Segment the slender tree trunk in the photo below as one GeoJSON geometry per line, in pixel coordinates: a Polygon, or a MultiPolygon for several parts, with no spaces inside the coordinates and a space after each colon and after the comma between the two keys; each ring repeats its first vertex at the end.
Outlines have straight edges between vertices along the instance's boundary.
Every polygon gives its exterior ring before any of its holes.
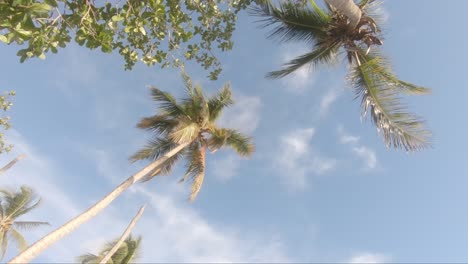
{"type": "Polygon", "coordinates": [[[19,161],[25,158],[26,156],[27,155],[23,154],[21,155],[20,155],[6,165],[2,168],[0,170],[0,174],[1,174],[8,170],[9,169],[19,161]]]}
{"type": "Polygon", "coordinates": [[[164,156],[153,162],[140,171],[131,176],[103,198],[84,212],[58,228],[39,240],[22,252],[8,262],[9,263],[29,263],[34,258],[54,243],[73,231],[75,229],[92,218],[109,205],[116,198],[133,184],[141,179],[153,170],[157,168],[168,159],[176,154],[186,147],[190,143],[185,143],[179,145],[175,148],[164,155],[164,156]]]}
{"type": "Polygon", "coordinates": [[[353,1],[355,0],[325,0],[327,3],[334,7],[343,14],[349,18],[350,24],[351,27],[355,28],[361,20],[362,12],[358,5],[353,1]]]}
{"type": "Polygon", "coordinates": [[[130,234],[134,227],[135,227],[136,223],[144,212],[145,206],[142,206],[138,212],[132,220],[124,232],[114,246],[109,251],[100,262],[99,264],[106,264],[109,260],[116,252],[118,250],[125,240],[130,234]]]}

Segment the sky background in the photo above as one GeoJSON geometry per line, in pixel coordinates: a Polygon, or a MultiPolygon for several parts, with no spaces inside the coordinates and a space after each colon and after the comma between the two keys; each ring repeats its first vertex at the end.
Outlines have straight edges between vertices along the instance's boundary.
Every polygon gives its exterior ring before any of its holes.
{"type": "MultiPolygon", "coordinates": [[[[415,153],[387,149],[369,121],[361,122],[359,102],[345,80],[347,67],[338,66],[316,70],[303,69],[290,78],[275,81],[263,79],[265,73],[279,68],[282,62],[307,50],[307,45],[280,45],[265,38],[267,30],[258,29],[253,17],[242,14],[234,38],[234,50],[220,56],[225,68],[218,82],[209,81],[199,67],[188,66],[188,73],[203,86],[208,94],[213,93],[227,81],[231,82],[237,103],[226,112],[220,124],[238,129],[253,136],[257,147],[255,155],[249,159],[238,158],[232,151],[221,151],[207,157],[207,172],[202,189],[195,203],[188,203],[189,186],[176,183],[183,174],[183,165],[170,176],[159,177],[150,182],[137,184],[115,201],[99,215],[41,254],[35,262],[73,262],[76,256],[88,252],[97,253],[102,243],[119,237],[141,205],[148,205],[133,234],[143,235],[141,262],[468,262],[468,202],[467,123],[468,103],[466,13],[468,1],[394,0],[384,2],[383,12],[386,16],[384,52],[391,58],[395,70],[402,79],[432,88],[434,92],[429,96],[405,98],[410,110],[425,118],[433,132],[433,148],[415,153]]],[[[134,127],[138,120],[155,112],[155,104],[150,100],[148,86],[152,85],[175,94],[182,94],[183,82],[176,70],[165,70],[138,65],[131,71],[124,71],[122,57],[88,50],[72,44],[55,55],[50,54],[45,61],[36,59],[20,64],[16,55],[17,47],[2,45],[0,49],[0,89],[18,91],[11,112],[13,127],[8,133],[8,140],[16,146],[12,153],[0,156],[0,164],[5,164],[21,152],[29,155],[0,178],[1,186],[16,189],[23,183],[33,187],[43,199],[42,206],[26,216],[24,220],[49,221],[51,225],[26,234],[30,243],[51,231],[90,206],[127,177],[144,166],[144,162],[129,165],[128,159],[150,136],[134,127]]],[[[12,246],[6,259],[17,253],[12,246]]]]}

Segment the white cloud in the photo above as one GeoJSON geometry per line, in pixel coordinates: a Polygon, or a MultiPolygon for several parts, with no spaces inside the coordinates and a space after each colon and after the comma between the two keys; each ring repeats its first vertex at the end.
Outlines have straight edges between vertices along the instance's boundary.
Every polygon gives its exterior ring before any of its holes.
{"type": "Polygon", "coordinates": [[[216,159],[212,164],[213,169],[213,173],[218,180],[225,182],[231,179],[235,176],[236,176],[238,169],[240,168],[241,158],[232,154],[231,154],[224,157],[216,159]]]}
{"type": "Polygon", "coordinates": [[[374,150],[366,146],[360,145],[360,138],[347,133],[342,126],[338,126],[338,134],[339,140],[341,144],[350,145],[351,151],[359,158],[363,161],[365,170],[371,170],[377,168],[378,162],[377,156],[374,150]]]}
{"type": "MultiPolygon", "coordinates": [[[[138,223],[134,233],[143,235],[141,262],[292,262],[285,252],[281,238],[276,235],[256,233],[245,235],[246,231],[239,227],[230,227],[225,224],[217,224],[202,216],[185,201],[185,196],[180,195],[181,186],[174,183],[167,188],[162,188],[156,193],[146,185],[138,183],[102,212],[72,233],[43,252],[35,261],[42,262],[72,262],[78,255],[88,252],[96,252],[103,243],[119,236],[142,203],[149,201],[149,205],[138,223]]],[[[17,133],[9,137],[11,143],[15,144],[15,150],[28,155],[27,159],[22,160],[0,178],[2,184],[26,184],[33,187],[44,199],[43,206],[27,215],[30,220],[51,221],[51,227],[27,234],[27,240],[33,241],[59,226],[85,209],[93,203],[86,198],[87,188],[97,186],[104,194],[112,188],[106,183],[111,178],[113,186],[118,177],[127,178],[128,165],[116,160],[110,153],[103,150],[89,149],[87,153],[79,152],[95,162],[97,175],[82,175],[82,185],[66,185],[67,174],[60,172],[60,166],[49,161],[46,154],[37,152],[17,133]],[[77,192],[83,192],[76,201],[69,199],[70,195],[77,192]]],[[[7,258],[11,257],[17,252],[9,251],[7,258]]],[[[0,160],[2,164],[12,158],[3,156],[6,160],[0,160]]],[[[80,167],[80,161],[73,165],[80,167]]],[[[101,197],[89,197],[93,200],[101,197]]],[[[159,181],[158,186],[163,182],[159,181]]]]}
{"type": "Polygon", "coordinates": [[[353,255],[348,261],[345,262],[350,263],[357,263],[355,264],[362,263],[386,263],[390,262],[390,258],[389,257],[382,254],[370,253],[365,252],[367,253],[361,253],[353,255]]]}
{"type": "Polygon", "coordinates": [[[252,96],[238,95],[234,97],[235,104],[225,110],[219,122],[221,126],[231,128],[237,129],[243,132],[243,133],[250,134],[255,131],[257,127],[260,120],[260,112],[262,104],[261,99],[256,96],[252,96]]]}
{"type": "Polygon", "coordinates": [[[307,187],[307,178],[311,175],[317,175],[325,173],[335,168],[336,164],[336,160],[322,157],[317,151],[312,149],[310,142],[315,132],[315,128],[307,128],[294,130],[281,137],[280,142],[280,148],[277,154],[275,164],[277,164],[278,174],[287,186],[293,189],[303,189],[307,187]]]}
{"type": "MultiPolygon", "coordinates": [[[[282,242],[278,236],[261,234],[252,234],[245,236],[243,231],[236,227],[231,227],[214,223],[203,217],[184,200],[187,193],[182,190],[183,186],[174,182],[156,190],[147,188],[148,185],[138,184],[131,188],[125,199],[138,196],[149,202],[149,206],[136,227],[135,234],[143,234],[143,256],[139,261],[146,262],[282,262],[291,262],[290,258],[285,254],[282,242]]],[[[109,153],[101,150],[88,152],[94,155],[99,174],[105,178],[110,179],[122,169],[112,168],[108,164],[116,164],[109,153]]],[[[88,245],[96,245],[96,242],[88,241],[88,245]]],[[[104,228],[96,225],[95,229],[104,228]]],[[[120,211],[120,215],[125,214],[120,211]]]]}
{"type": "Polygon", "coordinates": [[[146,244],[157,250],[150,250],[141,261],[148,262],[170,262],[174,261],[183,263],[190,262],[202,263],[207,262],[248,262],[252,263],[261,262],[290,262],[291,260],[285,255],[282,243],[277,236],[256,237],[251,234],[246,236],[245,233],[234,230],[228,227],[212,225],[199,215],[196,211],[181,203],[169,196],[148,191],[137,185],[138,192],[147,196],[151,201],[155,214],[150,217],[144,218],[140,224],[139,228],[145,231],[146,244]],[[155,226],[159,228],[150,228],[155,226]]]}
{"type": "Polygon", "coordinates": [[[329,90],[328,91],[322,98],[320,104],[320,116],[325,116],[328,112],[330,107],[336,100],[339,96],[340,94],[337,89],[333,89],[333,88],[329,90]]]}
{"type": "Polygon", "coordinates": [[[340,125],[338,128],[338,132],[339,138],[341,144],[355,144],[359,143],[360,138],[359,137],[348,134],[344,129],[343,126],[340,125]]]}
{"type": "Polygon", "coordinates": [[[363,160],[365,168],[370,170],[376,168],[377,164],[377,158],[374,150],[371,149],[367,147],[361,146],[359,147],[355,147],[353,148],[353,152],[363,160]]]}

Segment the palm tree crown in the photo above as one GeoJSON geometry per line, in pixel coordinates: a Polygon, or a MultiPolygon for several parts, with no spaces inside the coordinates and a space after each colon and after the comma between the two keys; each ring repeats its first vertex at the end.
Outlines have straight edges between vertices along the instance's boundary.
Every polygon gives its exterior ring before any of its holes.
{"type": "MultiPolygon", "coordinates": [[[[141,240],[141,236],[135,239],[130,235],[112,256],[107,263],[112,264],[124,264],[133,263],[138,258],[139,248],[141,240]]],[[[82,255],[77,258],[79,262],[83,264],[100,263],[104,257],[113,247],[117,241],[117,240],[110,243],[107,243],[103,249],[102,249],[98,255],[90,254],[90,253],[82,255]]]]}
{"type": "Polygon", "coordinates": [[[147,175],[146,180],[160,174],[168,174],[178,159],[183,158],[187,161],[187,171],[181,181],[192,180],[192,188],[189,200],[194,200],[198,193],[202,184],[205,172],[205,160],[206,150],[214,152],[225,146],[229,146],[242,156],[250,156],[254,150],[254,146],[250,138],[233,129],[220,128],[216,124],[224,108],[233,104],[232,96],[229,84],[227,84],[214,96],[207,98],[199,85],[193,85],[188,75],[184,74],[186,97],[179,102],[170,94],[153,87],[151,91],[153,100],[159,103],[159,113],[150,117],[143,118],[137,126],[153,132],[153,137],[146,146],[131,157],[132,161],[147,159],[156,160],[180,144],[187,144],[187,147],[168,159],[164,164],[147,175]]]}
{"type": "Polygon", "coordinates": [[[36,199],[35,193],[29,188],[25,186],[22,186],[19,192],[12,192],[8,190],[0,190],[1,197],[0,208],[0,237],[1,259],[4,256],[8,247],[8,243],[10,238],[15,242],[19,250],[23,250],[28,247],[25,239],[18,229],[28,229],[43,225],[48,225],[48,222],[28,221],[17,221],[16,219],[36,208],[40,203],[40,199],[36,199]]]}
{"type": "MultiPolygon", "coordinates": [[[[263,17],[264,26],[277,25],[270,33],[270,37],[275,38],[282,42],[307,42],[313,47],[312,51],[295,58],[284,65],[283,69],[269,73],[266,77],[273,78],[280,78],[288,75],[306,65],[334,64],[341,53],[348,60],[351,69],[349,79],[355,89],[357,97],[361,97],[362,115],[365,116],[370,113],[372,121],[383,136],[386,145],[411,151],[422,149],[429,146],[431,133],[425,128],[421,119],[407,112],[405,107],[400,103],[399,94],[427,94],[430,90],[398,79],[392,71],[389,63],[378,50],[378,46],[383,45],[381,29],[378,24],[379,19],[374,11],[378,1],[370,0],[361,0],[357,5],[361,10],[358,23],[354,22],[328,3],[336,1],[326,0],[327,11],[318,7],[313,0],[310,1],[312,8],[308,6],[286,1],[276,6],[267,0],[259,1],[259,6],[253,9],[253,13],[263,17]]],[[[357,6],[350,0],[352,6],[357,6]]]]}

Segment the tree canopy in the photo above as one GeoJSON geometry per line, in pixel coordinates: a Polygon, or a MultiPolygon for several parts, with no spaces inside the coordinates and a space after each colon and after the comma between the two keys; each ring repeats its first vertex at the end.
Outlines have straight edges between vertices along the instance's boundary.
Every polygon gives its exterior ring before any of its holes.
{"type": "Polygon", "coordinates": [[[216,80],[221,71],[221,65],[216,56],[216,51],[227,51],[233,49],[232,34],[236,26],[237,13],[249,5],[252,0],[188,0],[184,1],[162,0],[134,0],[106,2],[102,1],[86,0],[9,0],[0,2],[0,17],[5,18],[0,21],[0,41],[10,44],[15,43],[22,46],[17,54],[22,62],[29,58],[36,57],[44,59],[48,52],[56,53],[73,40],[80,45],[92,49],[100,49],[107,54],[116,51],[125,59],[125,69],[131,69],[138,60],[149,66],[158,64],[162,67],[173,65],[179,65],[185,61],[194,60],[205,69],[210,70],[210,78],[216,80]]]}

